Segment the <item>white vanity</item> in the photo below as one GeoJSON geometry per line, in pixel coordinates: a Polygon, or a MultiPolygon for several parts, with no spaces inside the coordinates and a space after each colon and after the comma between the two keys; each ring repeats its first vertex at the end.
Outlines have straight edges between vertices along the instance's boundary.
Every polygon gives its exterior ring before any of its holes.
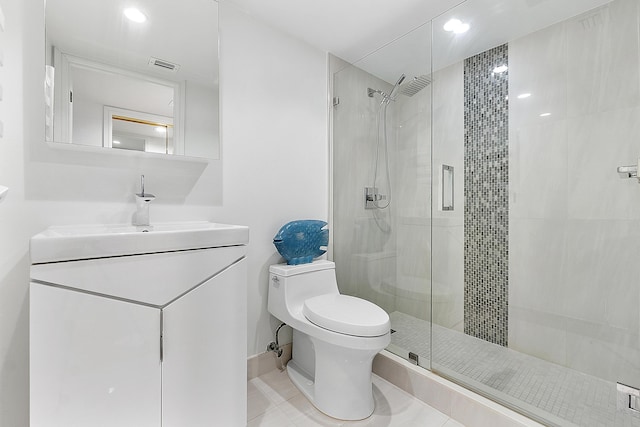
{"type": "Polygon", "coordinates": [[[246,263],[247,227],[200,222],[157,225],[143,229],[130,226],[97,226],[53,227],[31,238],[30,331],[30,426],[155,426],[245,426],[246,422],[246,263]]]}

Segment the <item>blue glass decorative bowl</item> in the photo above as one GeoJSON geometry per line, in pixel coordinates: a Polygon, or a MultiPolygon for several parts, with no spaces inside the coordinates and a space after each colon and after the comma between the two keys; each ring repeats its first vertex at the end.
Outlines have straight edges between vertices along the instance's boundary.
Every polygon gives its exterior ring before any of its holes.
{"type": "Polygon", "coordinates": [[[285,224],[274,237],[273,242],[280,255],[286,260],[288,265],[294,265],[307,263],[311,263],[313,259],[320,256],[325,253],[329,238],[329,230],[324,228],[328,223],[318,220],[297,220],[285,224]]]}

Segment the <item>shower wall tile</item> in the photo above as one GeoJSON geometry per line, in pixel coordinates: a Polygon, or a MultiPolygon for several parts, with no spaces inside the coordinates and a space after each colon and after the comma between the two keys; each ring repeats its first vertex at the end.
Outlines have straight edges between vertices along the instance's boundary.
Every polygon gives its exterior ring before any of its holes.
{"type": "MultiPolygon", "coordinates": [[[[397,252],[396,279],[388,291],[397,293],[396,304],[397,310],[420,319],[427,319],[431,317],[430,293],[431,271],[431,175],[431,103],[432,85],[428,85],[411,97],[401,95],[388,107],[393,113],[394,120],[388,130],[395,134],[393,140],[395,144],[394,150],[397,166],[392,177],[395,201],[392,207],[395,219],[394,225],[397,235],[397,252]]],[[[429,70],[421,70],[419,74],[428,74],[429,70]]]]}
{"type": "MultiPolygon", "coordinates": [[[[526,218],[557,219],[566,218],[568,206],[568,182],[567,159],[568,154],[567,133],[567,120],[560,120],[545,123],[531,124],[510,131],[509,144],[509,185],[510,197],[509,214],[510,218],[526,218]]],[[[519,110],[516,106],[511,110],[519,110]]],[[[509,79],[518,79],[514,76],[509,79]]]]}
{"type": "Polygon", "coordinates": [[[589,321],[595,323],[628,330],[637,335],[640,334],[640,324],[636,321],[639,309],[640,289],[638,282],[640,275],[640,264],[637,260],[640,237],[640,221],[570,221],[568,228],[567,269],[570,273],[567,277],[567,284],[559,296],[565,305],[563,312],[567,317],[589,321]]]}
{"type": "Polygon", "coordinates": [[[600,340],[581,334],[567,333],[567,358],[571,368],[583,372],[614,382],[620,382],[624,384],[631,384],[637,387],[640,383],[640,369],[638,365],[640,358],[640,351],[638,346],[630,346],[626,343],[617,343],[606,340],[600,340]]]}
{"type": "Polygon", "coordinates": [[[387,148],[377,134],[377,117],[380,110],[380,96],[367,97],[367,87],[389,92],[391,85],[355,66],[347,65],[334,75],[333,95],[339,98],[339,103],[333,110],[333,190],[333,258],[336,262],[336,275],[341,292],[370,300],[389,312],[399,310],[421,319],[430,319],[430,305],[428,299],[431,271],[430,221],[431,213],[431,126],[430,122],[431,100],[431,88],[427,86],[412,97],[401,95],[387,107],[387,148]],[[364,209],[364,188],[373,186],[376,153],[378,149],[379,153],[377,188],[392,201],[389,208],[368,210],[364,209]],[[391,189],[387,182],[387,154],[391,189]]]}
{"type": "MultiPolygon", "coordinates": [[[[464,65],[462,61],[451,66],[434,73],[433,82],[433,162],[435,170],[433,176],[433,193],[432,207],[434,218],[458,221],[464,219],[464,65]],[[454,167],[454,211],[443,211],[442,207],[441,168],[443,164],[454,167]]],[[[438,246],[434,241],[434,246],[438,246]]]]}
{"type": "MultiPolygon", "coordinates": [[[[395,215],[395,228],[397,232],[397,276],[396,285],[397,289],[414,288],[413,283],[420,283],[420,293],[425,296],[428,292],[431,269],[431,210],[431,152],[430,148],[431,128],[429,117],[431,98],[431,86],[427,86],[412,97],[401,96],[391,105],[389,110],[394,112],[395,121],[389,130],[395,133],[395,156],[397,164],[396,172],[393,178],[394,198],[393,210],[395,215]]],[[[424,310],[420,310],[423,314],[418,318],[424,318],[424,310]]],[[[413,313],[417,310],[412,310],[408,313],[413,313]]]]}
{"type": "Polygon", "coordinates": [[[433,323],[456,330],[463,331],[464,327],[464,235],[463,219],[457,221],[450,219],[435,218],[433,222],[433,246],[437,248],[432,254],[433,271],[432,278],[433,310],[433,323]]]}
{"type": "Polygon", "coordinates": [[[510,304],[509,348],[513,350],[561,365],[566,365],[567,337],[566,320],[560,316],[550,314],[545,312],[519,308],[510,304]]]}
{"type": "Polygon", "coordinates": [[[566,22],[568,73],[570,77],[567,81],[568,109],[568,116],[581,116],[592,113],[634,106],[640,101],[640,82],[638,32],[638,2],[634,0],[616,0],[602,7],[581,15],[566,22]]]}
{"type": "Polygon", "coordinates": [[[427,282],[431,275],[431,265],[430,261],[431,253],[431,222],[429,218],[410,218],[402,217],[397,219],[398,239],[399,243],[397,249],[398,258],[397,261],[397,270],[398,278],[405,277],[410,278],[421,279],[425,281],[424,292],[428,289],[427,282]]]}
{"type": "Polygon", "coordinates": [[[356,261],[374,259],[361,256],[391,252],[395,254],[395,241],[389,211],[364,210],[364,187],[373,185],[373,168],[376,146],[376,116],[380,99],[367,97],[367,87],[388,91],[391,86],[387,83],[354,66],[345,64],[345,67],[334,75],[334,96],[339,97],[340,103],[334,110],[333,118],[334,138],[333,144],[334,216],[331,233],[333,240],[333,258],[336,262],[336,275],[341,292],[366,298],[375,291],[373,285],[367,282],[370,276],[352,271],[356,261]]]}
{"type": "Polygon", "coordinates": [[[432,252],[433,308],[432,321],[436,324],[463,332],[464,326],[464,64],[462,61],[433,73],[433,162],[435,169],[433,176],[432,220],[432,247],[437,249],[432,252]],[[444,164],[454,167],[454,211],[442,211],[442,202],[441,167],[444,164]]]}
{"type": "Polygon", "coordinates": [[[490,342],[506,346],[508,339],[508,197],[508,72],[497,74],[491,72],[496,66],[508,63],[508,45],[503,45],[464,60],[465,111],[464,115],[465,137],[465,151],[464,160],[465,180],[464,184],[465,204],[464,208],[465,250],[464,262],[465,280],[465,292],[464,329],[465,333],[490,342]]]}
{"type": "Polygon", "coordinates": [[[562,289],[567,287],[568,230],[568,221],[564,220],[511,219],[509,232],[510,286],[509,303],[515,307],[537,310],[543,312],[562,314],[565,306],[562,298],[568,293],[562,289]]]}
{"type": "Polygon", "coordinates": [[[566,48],[566,28],[562,25],[555,25],[509,43],[509,92],[510,108],[509,115],[510,129],[517,130],[523,126],[536,125],[565,119],[567,112],[567,81],[569,77],[567,69],[566,48]],[[526,92],[532,95],[526,98],[517,98],[526,92]],[[540,117],[547,112],[548,116],[540,117]]]}
{"type": "Polygon", "coordinates": [[[640,185],[633,179],[620,179],[616,171],[617,166],[634,164],[640,156],[639,26],[640,0],[615,0],[601,8],[509,43],[510,82],[510,180],[509,267],[510,347],[610,381],[622,381],[640,387],[640,289],[637,285],[640,271],[637,255],[640,238],[640,185]],[[531,86],[532,97],[520,101],[536,101],[540,83],[545,80],[559,95],[548,99],[558,104],[559,112],[547,117],[538,117],[533,102],[516,102],[513,98],[518,91],[531,86]],[[567,99],[564,105],[560,95],[565,91],[567,99]],[[567,114],[559,113],[563,105],[567,114]]]}
{"type": "Polygon", "coordinates": [[[569,217],[576,219],[640,219],[640,193],[637,181],[630,179],[621,179],[615,170],[619,166],[636,164],[640,154],[640,107],[636,106],[583,116],[570,119],[568,125],[568,163],[567,170],[569,182],[569,217]]]}

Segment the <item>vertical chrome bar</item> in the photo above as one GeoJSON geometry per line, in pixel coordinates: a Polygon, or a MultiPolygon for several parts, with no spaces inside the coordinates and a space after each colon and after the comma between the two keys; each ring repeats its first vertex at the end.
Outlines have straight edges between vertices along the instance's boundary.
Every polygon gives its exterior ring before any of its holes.
{"type": "Polygon", "coordinates": [[[442,198],[442,211],[454,211],[454,167],[452,166],[442,164],[442,180],[441,184],[442,198]]]}

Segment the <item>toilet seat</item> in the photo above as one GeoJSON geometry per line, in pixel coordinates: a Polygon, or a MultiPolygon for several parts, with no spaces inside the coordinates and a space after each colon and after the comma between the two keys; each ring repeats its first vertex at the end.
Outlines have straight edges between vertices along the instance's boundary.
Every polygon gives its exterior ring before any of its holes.
{"type": "Polygon", "coordinates": [[[365,337],[372,337],[385,335],[390,329],[390,322],[388,314],[378,306],[364,299],[338,294],[327,294],[306,299],[303,306],[303,314],[312,323],[323,328],[336,332],[349,335],[365,337]]]}

